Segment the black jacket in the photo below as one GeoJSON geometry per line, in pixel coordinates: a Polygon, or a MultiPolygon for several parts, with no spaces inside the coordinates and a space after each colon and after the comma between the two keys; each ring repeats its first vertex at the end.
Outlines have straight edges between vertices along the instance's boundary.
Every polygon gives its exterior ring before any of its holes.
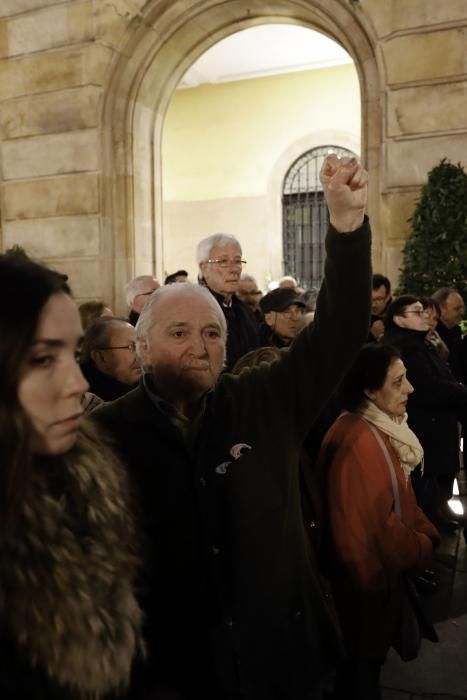
{"type": "Polygon", "coordinates": [[[299,463],[301,445],[312,424],[367,338],[370,303],[370,256],[368,223],[349,236],[331,231],[327,239],[326,279],[321,288],[315,321],[298,336],[281,362],[246,369],[238,376],[224,374],[207,396],[203,420],[198,433],[187,440],[169,419],[169,408],[154,404],[141,386],[117,401],[97,409],[93,415],[111,431],[130,470],[147,535],[146,607],[155,678],[185,692],[185,697],[208,696],[202,681],[214,677],[213,662],[223,690],[212,696],[219,700],[240,689],[244,700],[306,699],[329,667],[335,663],[339,648],[338,633],[317,570],[309,555],[300,506],[299,463]],[[211,656],[206,642],[209,636],[213,651],[211,656]]]}
{"type": "Polygon", "coordinates": [[[417,435],[424,449],[424,473],[428,476],[455,473],[459,468],[458,420],[462,419],[467,409],[467,387],[457,381],[446,363],[442,360],[434,347],[424,342],[426,333],[414,330],[394,327],[385,331],[384,341],[400,350],[407,372],[408,379],[414,388],[414,393],[409,396],[407,407],[409,425],[417,435]]]}
{"type": "Polygon", "coordinates": [[[218,294],[205,285],[218,302],[222,309],[226,319],[228,332],[226,348],[226,371],[230,371],[239,359],[248,352],[256,349],[260,346],[258,322],[252,310],[234,294],[232,296],[231,303],[228,307],[224,303],[224,297],[218,294]]]}
{"type": "Polygon", "coordinates": [[[123,383],[108,375],[102,372],[92,363],[82,363],[81,370],[85,378],[89,384],[89,391],[105,401],[112,401],[124,395],[135,387],[123,383]]]}

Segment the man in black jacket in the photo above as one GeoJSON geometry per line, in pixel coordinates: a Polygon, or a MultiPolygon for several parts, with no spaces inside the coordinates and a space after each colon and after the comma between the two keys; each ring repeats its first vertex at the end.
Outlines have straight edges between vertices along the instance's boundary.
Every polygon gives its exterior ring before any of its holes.
{"type": "Polygon", "coordinates": [[[112,401],[124,395],[133,389],[141,377],[141,368],[135,352],[136,348],[136,332],[134,327],[125,319],[117,317],[102,317],[93,322],[86,331],[83,340],[81,356],[81,369],[90,386],[89,391],[105,401],[112,401]]]}
{"type": "MultiPolygon", "coordinates": [[[[128,468],[146,539],[142,604],[147,617],[148,681],[156,697],[262,700],[318,700],[324,673],[335,664],[339,653],[339,636],[317,569],[309,554],[300,506],[299,459],[303,438],[353,360],[368,333],[370,302],[370,229],[364,217],[367,175],[355,161],[330,155],[323,165],[322,180],[330,211],[325,280],[321,289],[314,324],[303,331],[280,361],[244,370],[238,377],[221,373],[225,354],[226,322],[219,305],[207,290],[188,284],[165,287],[152,296],[137,325],[137,341],[145,372],[139,387],[123,398],[96,410],[93,415],[110,431],[128,468]]],[[[229,252],[229,262],[233,268],[237,255],[229,252]]]]}
{"type": "Polygon", "coordinates": [[[199,276],[200,282],[206,286],[217,301],[223,311],[227,324],[226,360],[225,365],[226,370],[231,370],[239,359],[246,353],[259,347],[259,331],[257,321],[250,307],[239,299],[236,294],[239,288],[242,266],[246,263],[242,258],[242,251],[239,243],[235,237],[229,234],[218,233],[204,239],[198,244],[197,253],[197,259],[200,271],[199,276]]]}

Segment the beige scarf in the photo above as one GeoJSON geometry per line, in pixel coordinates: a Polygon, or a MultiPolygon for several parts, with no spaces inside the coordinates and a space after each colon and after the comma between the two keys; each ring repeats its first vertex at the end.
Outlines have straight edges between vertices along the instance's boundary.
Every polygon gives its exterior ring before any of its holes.
{"type": "Polygon", "coordinates": [[[390,443],[395,450],[398,456],[407,479],[412,471],[418,464],[422,463],[422,472],[423,470],[423,449],[416,435],[409,427],[407,421],[407,414],[405,413],[403,417],[391,416],[381,410],[371,401],[367,401],[360,409],[355,411],[360,416],[377,427],[383,432],[389,436],[390,443]]]}

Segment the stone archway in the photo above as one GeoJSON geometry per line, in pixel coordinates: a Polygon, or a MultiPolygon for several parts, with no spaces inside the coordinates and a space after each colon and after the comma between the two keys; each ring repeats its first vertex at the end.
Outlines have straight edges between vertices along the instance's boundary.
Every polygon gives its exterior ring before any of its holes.
{"type": "Polygon", "coordinates": [[[381,125],[379,79],[377,62],[368,33],[357,11],[341,0],[226,0],[220,3],[213,0],[202,0],[198,2],[154,0],[148,3],[141,17],[129,26],[126,46],[114,68],[104,106],[103,181],[103,226],[107,249],[114,259],[114,289],[117,306],[121,304],[121,292],[124,282],[134,274],[152,271],[160,274],[161,248],[162,185],[161,140],[165,113],[173,92],[180,78],[193,62],[211,46],[230,34],[255,25],[276,22],[296,23],[322,32],[341,44],[353,58],[359,76],[362,104],[362,159],[370,173],[370,195],[369,208],[376,232],[378,231],[380,179],[381,125]]]}

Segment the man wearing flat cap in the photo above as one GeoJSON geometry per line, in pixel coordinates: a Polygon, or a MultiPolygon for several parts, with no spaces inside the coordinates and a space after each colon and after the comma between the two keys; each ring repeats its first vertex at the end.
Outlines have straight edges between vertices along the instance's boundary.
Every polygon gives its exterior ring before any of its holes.
{"type": "Polygon", "coordinates": [[[260,302],[260,307],[264,315],[264,322],[260,330],[261,336],[261,346],[272,346],[280,348],[288,347],[301,327],[301,319],[305,311],[305,304],[296,293],[295,289],[288,287],[275,289],[264,296],[260,302]]]}

